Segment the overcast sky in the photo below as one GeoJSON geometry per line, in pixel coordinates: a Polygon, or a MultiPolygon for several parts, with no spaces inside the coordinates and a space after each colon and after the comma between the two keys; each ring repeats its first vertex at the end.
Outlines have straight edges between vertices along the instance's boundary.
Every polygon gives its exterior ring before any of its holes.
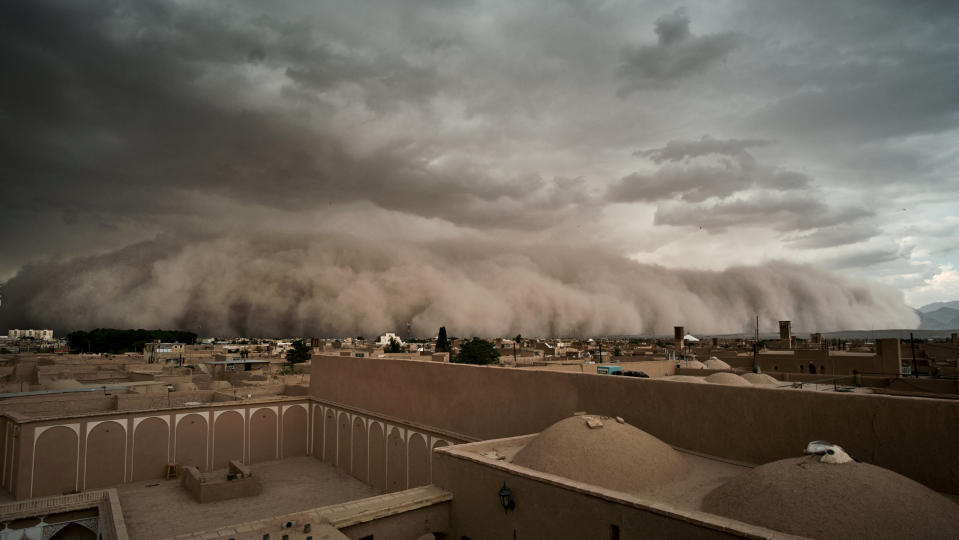
{"type": "MultiPolygon", "coordinates": [[[[560,254],[571,268],[626,256],[645,268],[723,271],[732,268],[766,268],[776,260],[808,265],[830,280],[862,287],[889,286],[910,306],[959,298],[959,2],[592,1],[174,2],[30,1],[0,4],[0,171],[2,175],[0,281],[8,280],[3,306],[17,298],[32,317],[7,319],[40,324],[52,306],[26,309],[39,293],[22,284],[51,280],[63,284],[75,326],[92,308],[149,281],[159,298],[218,284],[206,282],[226,265],[263,265],[250,290],[284,281],[284,265],[304,271],[296,295],[322,295],[313,272],[353,271],[331,287],[341,291],[366,271],[379,275],[374,294],[416,288],[409,277],[390,282],[382,272],[398,259],[420,280],[427,272],[412,254],[429,252],[436,282],[464,276],[461,291],[479,282],[468,257],[502,254],[531,258],[530,271],[567,285],[574,282],[552,273],[560,254]],[[112,284],[136,251],[137,276],[115,291],[75,292],[109,271],[112,284]],[[303,270],[303,258],[331,257],[329,265],[303,270]],[[164,284],[163,270],[182,281],[164,284]],[[198,272],[187,276],[157,264],[198,272]]],[[[429,310],[436,298],[392,298],[413,310],[385,317],[380,327],[429,310]]],[[[225,290],[209,300],[256,311],[262,302],[225,290]]],[[[182,321],[183,306],[138,322],[182,321]]],[[[355,320],[327,324],[331,332],[365,327],[355,320]]],[[[613,326],[563,322],[575,330],[614,330],[613,326]]],[[[771,319],[803,308],[792,306],[768,312],[771,319]]],[[[590,309],[605,309],[590,288],[590,309]]],[[[902,322],[901,313],[874,324],[902,322]]],[[[449,313],[423,318],[426,327],[449,313]]],[[[306,317],[330,318],[313,307],[306,317]]]]}

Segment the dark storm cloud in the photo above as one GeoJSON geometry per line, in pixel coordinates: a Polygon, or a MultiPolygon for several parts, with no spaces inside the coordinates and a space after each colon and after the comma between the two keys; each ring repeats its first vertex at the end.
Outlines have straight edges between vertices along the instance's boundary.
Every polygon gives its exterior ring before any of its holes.
{"type": "Polygon", "coordinates": [[[809,234],[794,238],[787,241],[790,246],[800,249],[816,249],[854,244],[874,237],[881,232],[873,223],[869,222],[861,223],[847,223],[821,228],[809,234]]]}
{"type": "Polygon", "coordinates": [[[837,73],[812,74],[805,84],[809,88],[779,101],[756,114],[748,123],[754,126],[787,125],[798,134],[808,137],[818,137],[825,133],[829,137],[843,137],[861,140],[882,139],[920,133],[937,133],[953,129],[959,121],[959,104],[955,98],[959,93],[959,48],[934,52],[893,54],[888,58],[875,60],[866,65],[836,66],[837,73]]]}
{"type": "Polygon", "coordinates": [[[556,198],[541,194],[555,191],[551,180],[491,179],[481,170],[440,170],[427,166],[415,145],[384,148],[358,158],[321,124],[332,111],[322,105],[311,111],[322,122],[315,126],[290,111],[244,106],[228,74],[223,82],[208,82],[210,72],[242,69],[253,51],[258,62],[282,68],[293,84],[323,89],[347,85],[358,87],[378,107],[388,100],[424,99],[437,89],[431,69],[413,67],[396,56],[333,53],[302,25],[281,25],[267,18],[242,19],[237,16],[156,2],[125,4],[48,4],[38,2],[4,7],[1,67],[12,76],[0,95],[4,105],[2,156],[8,177],[31,180],[11,186],[14,207],[54,206],[70,211],[115,208],[120,212],[137,211],[145,198],[152,198],[151,211],[170,210],[171,189],[211,192],[282,208],[305,208],[323,202],[368,200],[386,208],[473,224],[493,221],[503,226],[501,199],[525,205],[527,212],[507,214],[515,224],[542,208],[555,211],[556,198]]]}
{"type": "Polygon", "coordinates": [[[748,197],[742,196],[701,204],[693,204],[669,202],[659,204],[653,221],[658,225],[698,227],[711,232],[722,232],[731,227],[747,225],[762,226],[781,232],[806,231],[856,221],[874,214],[865,207],[831,207],[819,199],[802,194],[771,192],[760,192],[748,197]]]}
{"type": "MultiPolygon", "coordinates": [[[[643,243],[617,241],[633,230],[660,246],[670,241],[674,225],[720,231],[741,225],[775,232],[795,249],[867,239],[870,212],[860,209],[863,192],[835,195],[846,163],[817,151],[789,124],[810,105],[790,98],[856,87],[842,77],[872,82],[870,68],[884,59],[858,48],[865,71],[842,73],[855,59],[806,46],[819,27],[800,14],[785,23],[767,15],[765,5],[733,13],[713,2],[691,7],[699,32],[682,9],[655,21],[656,42],[627,48],[666,10],[629,3],[364,2],[360,3],[178,3],[159,0],[0,3],[0,174],[4,180],[0,232],[23,241],[0,246],[0,279],[14,275],[5,285],[2,323],[70,328],[92,325],[145,326],[183,325],[216,333],[375,333],[412,320],[424,334],[441,324],[483,334],[659,331],[681,321],[735,331],[757,310],[774,320],[802,307],[825,330],[871,316],[880,324],[908,325],[911,315],[895,291],[802,267],[765,265],[714,272],[685,272],[634,263],[622,256],[643,243]],[[784,46],[754,33],[776,27],[784,46]],[[697,137],[703,133],[734,133],[730,138],[697,137]]],[[[917,173],[932,187],[951,166],[939,141],[918,143],[905,152],[919,155],[900,176],[917,173]]],[[[916,41],[917,77],[951,64],[916,41]]],[[[758,246],[742,260],[759,262],[766,246],[758,246]]],[[[864,174],[886,185],[897,180],[864,174]]],[[[852,132],[848,145],[864,140],[852,132]]]]}
{"type": "Polygon", "coordinates": [[[843,254],[827,260],[825,264],[830,268],[841,269],[870,267],[901,260],[904,254],[901,248],[894,247],[892,248],[882,248],[872,249],[843,254]]]}
{"type": "Polygon", "coordinates": [[[634,92],[648,89],[660,90],[674,87],[678,81],[691,75],[702,72],[728,55],[742,43],[743,36],[733,33],[722,33],[700,36],[693,35],[689,29],[691,21],[686,11],[681,8],[656,20],[654,28],[659,40],[656,44],[625,47],[622,52],[623,62],[618,69],[618,75],[624,81],[617,92],[622,98],[634,92]]]}
{"type": "Polygon", "coordinates": [[[749,140],[731,139],[718,139],[708,136],[704,136],[697,140],[676,140],[670,141],[663,147],[636,151],[633,155],[648,157],[658,164],[668,161],[681,161],[712,154],[734,156],[747,156],[747,148],[761,147],[769,145],[772,141],[756,139],[749,140]]]}
{"type": "Polygon", "coordinates": [[[753,187],[786,191],[807,188],[812,182],[812,178],[800,173],[758,163],[746,148],[767,145],[768,141],[750,140],[721,140],[705,136],[698,140],[684,140],[670,141],[665,147],[639,151],[635,155],[648,157],[657,164],[665,164],[652,174],[633,173],[610,185],[607,197],[612,202],[646,201],[652,202],[677,196],[685,201],[698,203],[713,197],[724,198],[753,187]]]}
{"type": "Polygon", "coordinates": [[[757,3],[742,11],[744,23],[765,25],[772,21],[788,21],[796,32],[790,35],[784,25],[782,31],[788,38],[773,34],[768,37],[769,54],[754,73],[756,79],[774,84],[778,95],[744,122],[754,129],[775,129],[786,125],[796,137],[842,142],[842,146],[916,134],[934,134],[954,129],[959,121],[959,102],[953,97],[959,93],[959,45],[954,31],[959,23],[959,2],[867,2],[757,3]]]}

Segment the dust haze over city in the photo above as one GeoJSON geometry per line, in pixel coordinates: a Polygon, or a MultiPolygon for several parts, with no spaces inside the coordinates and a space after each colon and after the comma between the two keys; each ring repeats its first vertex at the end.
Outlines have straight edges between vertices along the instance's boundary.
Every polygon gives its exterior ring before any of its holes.
{"type": "Polygon", "coordinates": [[[329,2],[321,0],[12,0],[0,3],[0,519],[0,538],[66,540],[355,540],[729,538],[840,538],[956,540],[959,533],[959,112],[959,1],[616,0],[382,0],[329,2]]]}
{"type": "Polygon", "coordinates": [[[414,335],[432,336],[442,324],[461,336],[665,334],[677,323],[707,333],[752,333],[755,315],[768,332],[783,318],[804,332],[915,327],[921,322],[913,307],[959,298],[959,218],[958,211],[959,48],[953,34],[959,19],[954,3],[794,2],[477,2],[281,3],[268,9],[256,2],[37,2],[6,3],[0,10],[0,60],[6,80],[0,89],[0,154],[3,182],[0,322],[11,328],[182,328],[210,335],[285,336],[371,335],[412,325],[414,335]]]}

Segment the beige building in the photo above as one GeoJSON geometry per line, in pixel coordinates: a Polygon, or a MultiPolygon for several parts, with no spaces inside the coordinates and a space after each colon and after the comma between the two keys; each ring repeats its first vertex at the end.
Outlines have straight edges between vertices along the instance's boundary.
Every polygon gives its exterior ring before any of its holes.
{"type": "Polygon", "coordinates": [[[13,340],[17,340],[27,338],[43,341],[53,341],[54,339],[53,330],[47,329],[8,329],[8,339],[13,340]]]}
{"type": "Polygon", "coordinates": [[[144,357],[147,363],[154,363],[178,360],[184,358],[185,348],[185,344],[177,343],[169,343],[153,342],[144,344],[144,357]]]}
{"type": "MultiPolygon", "coordinates": [[[[210,389],[128,397],[86,395],[58,408],[38,399],[0,402],[0,486],[14,498],[46,511],[72,500],[64,492],[92,493],[104,538],[179,538],[352,538],[635,538],[639,537],[770,538],[863,535],[873,538],[954,538],[959,530],[959,505],[942,494],[959,495],[959,431],[959,400],[796,391],[770,387],[708,384],[590,374],[346,356],[314,356],[310,387],[288,386],[282,393],[245,398],[210,389]],[[222,511],[204,512],[203,497],[216,497],[222,511]],[[164,534],[157,532],[157,504],[167,512],[164,534]],[[167,467],[174,464],[188,475],[165,481],[167,467]],[[832,442],[809,455],[802,454],[811,440],[832,442]],[[835,461],[847,453],[863,463],[835,461]],[[854,491],[864,484],[878,489],[854,491]]],[[[27,522],[3,514],[14,507],[0,507],[0,523],[17,528],[27,522]]]]}

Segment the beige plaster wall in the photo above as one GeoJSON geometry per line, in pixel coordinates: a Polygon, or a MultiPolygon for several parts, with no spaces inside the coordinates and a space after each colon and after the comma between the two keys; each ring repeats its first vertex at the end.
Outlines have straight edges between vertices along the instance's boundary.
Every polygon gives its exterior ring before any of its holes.
{"type": "Polygon", "coordinates": [[[434,456],[434,484],[456,494],[450,505],[450,538],[584,538],[611,539],[611,526],[619,527],[619,538],[672,538],[697,539],[740,538],[744,535],[708,527],[701,524],[600,497],[540,480],[516,475],[506,471],[464,460],[439,451],[434,456]],[[501,505],[498,492],[505,483],[511,490],[515,509],[507,513],[501,505]]]}
{"type": "MultiPolygon", "coordinates": [[[[611,365],[618,365],[625,371],[642,371],[653,378],[666,376],[675,374],[676,370],[676,362],[668,361],[630,361],[630,357],[618,357],[621,361],[611,365]]],[[[552,371],[574,373],[596,373],[597,364],[551,364],[544,366],[538,366],[524,367],[525,370],[540,371],[552,371]]]]}
{"type": "MultiPolygon", "coordinates": [[[[395,539],[415,539],[429,532],[434,532],[443,534],[449,532],[449,524],[450,502],[444,502],[405,512],[338,529],[351,540],[358,540],[373,534],[374,538],[395,539]]],[[[453,538],[448,535],[442,538],[453,538]]]]}
{"type": "Polygon", "coordinates": [[[734,387],[583,374],[422,362],[314,356],[312,385],[313,397],[480,439],[535,433],[575,411],[624,416],[630,423],[678,447],[746,462],[763,463],[800,454],[809,441],[820,439],[838,443],[859,459],[897,471],[942,492],[959,493],[959,401],[876,395],[784,391],[758,387],[734,387]]]}
{"type": "Polygon", "coordinates": [[[432,459],[432,448],[461,443],[468,441],[453,434],[432,430],[387,416],[372,415],[367,412],[316,401],[312,406],[313,430],[312,438],[313,446],[312,455],[382,492],[394,492],[431,483],[432,459]]]}
{"type": "Polygon", "coordinates": [[[279,400],[132,413],[91,414],[43,420],[5,416],[0,424],[0,442],[5,442],[6,449],[0,453],[4,489],[19,499],[60,494],[67,491],[93,489],[128,482],[138,482],[162,478],[167,462],[194,466],[203,473],[234,459],[247,463],[272,459],[285,455],[302,455],[313,451],[309,446],[310,400],[279,400]],[[277,423],[278,414],[283,420],[277,423]]]}
{"type": "Polygon", "coordinates": [[[210,503],[239,498],[259,495],[262,491],[262,485],[258,477],[250,476],[229,481],[224,478],[206,478],[196,467],[186,466],[181,473],[181,485],[190,493],[194,500],[200,503],[210,503]]]}

